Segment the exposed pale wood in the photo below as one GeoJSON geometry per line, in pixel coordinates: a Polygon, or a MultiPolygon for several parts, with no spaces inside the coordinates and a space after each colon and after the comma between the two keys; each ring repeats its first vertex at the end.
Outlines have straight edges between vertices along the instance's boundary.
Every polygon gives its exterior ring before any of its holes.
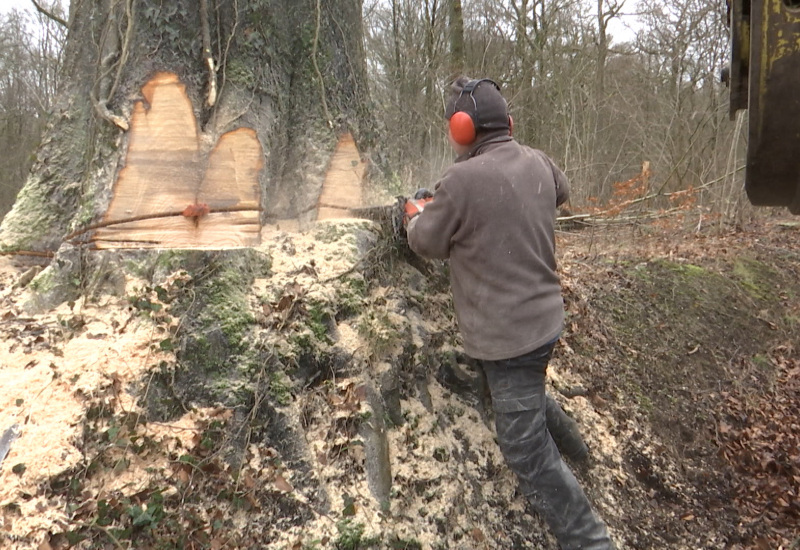
{"type": "Polygon", "coordinates": [[[165,248],[163,237],[166,233],[187,236],[181,244],[181,248],[215,249],[232,248],[251,246],[259,242],[260,227],[258,222],[259,212],[253,212],[245,212],[210,214],[201,219],[196,228],[193,219],[180,216],[139,221],[105,228],[95,236],[94,241],[98,248],[165,248]]]}
{"type": "Polygon", "coordinates": [[[259,195],[258,174],[262,167],[262,150],[255,132],[248,128],[241,128],[223,135],[206,159],[201,149],[196,120],[184,86],[173,73],[157,73],[142,90],[145,100],[134,104],[126,164],[119,174],[111,203],[103,222],[181,211],[191,204],[207,204],[212,213],[198,218],[175,217],[147,219],[99,228],[93,238],[98,248],[222,248],[257,245],[259,241],[259,195]],[[214,213],[215,209],[252,206],[253,212],[214,213]]]}
{"type": "Polygon", "coordinates": [[[251,206],[256,209],[259,205],[259,195],[258,174],[262,167],[262,151],[255,132],[248,128],[242,128],[222,135],[209,157],[209,161],[198,192],[197,201],[208,204],[211,209],[238,206],[251,206]]]}
{"type": "Polygon", "coordinates": [[[362,186],[365,174],[365,163],[362,161],[352,135],[347,133],[341,136],[330,162],[319,200],[317,219],[348,218],[354,216],[350,210],[363,206],[363,190],[362,186]]]}

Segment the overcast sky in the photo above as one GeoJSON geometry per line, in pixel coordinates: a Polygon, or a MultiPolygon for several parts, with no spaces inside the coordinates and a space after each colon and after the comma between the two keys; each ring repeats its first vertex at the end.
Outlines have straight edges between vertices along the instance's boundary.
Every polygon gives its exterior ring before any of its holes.
{"type": "MultiPolygon", "coordinates": [[[[609,31],[614,37],[614,42],[622,42],[628,40],[632,40],[635,35],[636,20],[634,16],[629,16],[621,20],[612,20],[609,31]]],[[[0,0],[0,13],[5,13],[14,7],[21,10],[29,11],[33,11],[33,7],[30,0],[0,0]]]]}
{"type": "Polygon", "coordinates": [[[17,7],[18,9],[22,9],[27,10],[33,7],[29,0],[0,0],[0,12],[4,13],[8,11],[13,7],[17,7]]]}

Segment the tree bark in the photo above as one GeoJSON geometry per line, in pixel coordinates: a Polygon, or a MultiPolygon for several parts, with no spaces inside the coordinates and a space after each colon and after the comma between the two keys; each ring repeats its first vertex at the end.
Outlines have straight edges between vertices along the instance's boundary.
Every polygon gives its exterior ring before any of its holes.
{"type": "Polygon", "coordinates": [[[605,68],[608,51],[607,26],[608,22],[604,9],[604,0],[597,0],[598,45],[597,54],[597,71],[596,90],[598,100],[601,100],[605,92],[605,68]]]}
{"type": "Polygon", "coordinates": [[[450,0],[449,5],[449,26],[450,48],[450,76],[453,78],[463,74],[465,66],[464,24],[461,0],[450,0]]]}
{"type": "MultiPolygon", "coordinates": [[[[126,163],[131,134],[129,129],[136,102],[142,100],[143,88],[156,72],[177,74],[196,122],[200,156],[207,154],[224,134],[240,128],[253,129],[263,152],[263,167],[257,175],[262,219],[292,217],[314,210],[328,158],[340,133],[351,131],[362,151],[369,148],[375,138],[367,106],[368,95],[362,36],[361,5],[360,0],[211,0],[202,3],[186,0],[157,4],[128,0],[73,0],[59,98],[29,177],[13,209],[0,226],[0,245],[7,250],[58,250],[65,235],[102,220],[114,196],[116,183],[126,163]]],[[[173,209],[180,211],[187,205],[175,204],[173,209]]]]}

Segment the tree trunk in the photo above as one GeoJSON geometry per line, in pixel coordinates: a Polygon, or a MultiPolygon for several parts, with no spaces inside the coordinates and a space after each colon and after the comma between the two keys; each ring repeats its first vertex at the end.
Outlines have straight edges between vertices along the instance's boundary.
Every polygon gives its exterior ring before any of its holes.
{"type": "MultiPolygon", "coordinates": [[[[424,89],[425,112],[430,113],[435,112],[435,106],[438,99],[435,81],[436,77],[435,72],[437,53],[437,38],[439,34],[437,30],[440,4],[438,0],[425,0],[424,5],[425,41],[424,49],[425,53],[425,68],[423,85],[424,89]]],[[[426,126],[422,132],[420,143],[421,145],[420,154],[424,155],[432,142],[430,126],[426,126]]]]}
{"type": "Polygon", "coordinates": [[[598,101],[602,101],[605,91],[605,68],[608,51],[607,27],[608,23],[604,9],[604,0],[597,0],[598,45],[597,54],[596,94],[598,101]]]}
{"type": "MultiPolygon", "coordinates": [[[[338,135],[350,131],[363,151],[374,141],[367,105],[366,72],[362,42],[361,3],[357,0],[251,1],[239,0],[177,1],[161,4],[129,0],[73,0],[60,96],[28,181],[0,229],[0,243],[7,250],[56,251],[67,235],[102,221],[115,223],[127,213],[131,218],[163,215],[161,223],[201,227],[206,221],[202,204],[186,214],[186,208],[211,196],[209,223],[215,215],[236,218],[228,209],[250,209],[256,227],[269,219],[313,217],[328,160],[338,135]],[[245,201],[239,189],[217,188],[234,179],[239,187],[253,183],[245,201]],[[152,146],[152,140],[179,129],[183,136],[170,136],[167,145],[152,146]],[[229,147],[237,140],[246,150],[244,165],[238,148],[229,147]],[[169,85],[152,83],[156,74],[171,80],[169,85]],[[250,134],[248,138],[231,134],[236,129],[250,134]],[[173,103],[160,103],[169,90],[173,103]],[[214,151],[236,149],[229,155],[214,151]]],[[[93,238],[91,233],[79,235],[81,240],[93,238]]]]}
{"type": "Polygon", "coordinates": [[[465,63],[464,28],[464,24],[461,0],[450,0],[449,5],[449,17],[450,57],[450,76],[454,78],[464,73],[465,63]]]}

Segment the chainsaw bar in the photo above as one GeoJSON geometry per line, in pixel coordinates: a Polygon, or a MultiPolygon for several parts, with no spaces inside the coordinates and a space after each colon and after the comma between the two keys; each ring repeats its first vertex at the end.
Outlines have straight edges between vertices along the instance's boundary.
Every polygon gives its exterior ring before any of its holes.
{"type": "Polygon", "coordinates": [[[390,223],[394,239],[402,242],[406,242],[406,231],[403,221],[405,204],[408,199],[406,197],[398,196],[393,204],[355,208],[350,208],[346,210],[355,217],[367,219],[381,223],[390,223]]]}

